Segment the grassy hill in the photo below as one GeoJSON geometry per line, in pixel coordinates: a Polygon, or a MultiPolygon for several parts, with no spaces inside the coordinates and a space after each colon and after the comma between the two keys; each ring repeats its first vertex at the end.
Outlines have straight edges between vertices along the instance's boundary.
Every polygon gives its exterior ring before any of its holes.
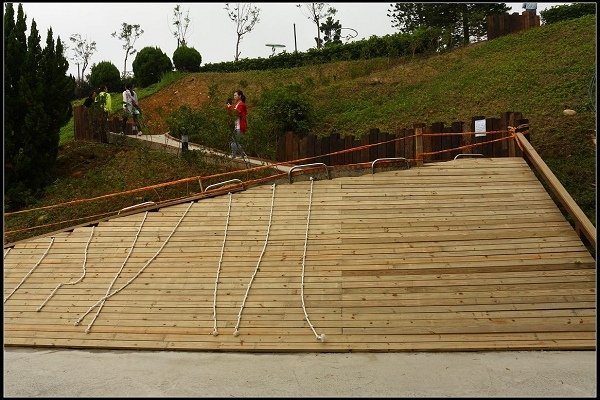
{"type": "MultiPolygon", "coordinates": [[[[506,111],[519,111],[530,121],[531,143],[591,220],[595,223],[596,148],[591,139],[595,138],[596,120],[595,76],[596,72],[596,16],[587,16],[582,18],[549,25],[475,44],[447,53],[423,57],[390,59],[386,58],[327,64],[293,69],[228,73],[173,74],[165,81],[139,92],[151,133],[163,133],[167,130],[165,118],[182,104],[197,108],[206,106],[211,99],[223,104],[233,90],[240,88],[247,94],[249,109],[263,91],[278,85],[293,83],[300,85],[308,95],[315,111],[315,134],[324,135],[334,133],[360,135],[375,127],[387,131],[417,123],[465,121],[476,115],[495,117],[506,111]],[[578,112],[573,116],[563,116],[564,105],[578,112]]],[[[78,143],[72,141],[72,122],[62,134],[57,181],[47,189],[45,197],[33,203],[30,207],[52,204],[74,198],[91,197],[184,177],[206,174],[225,167],[166,154],[154,155],[153,151],[137,147],[78,143]]],[[[56,214],[7,219],[5,229],[36,225],[60,217],[56,214]]]]}

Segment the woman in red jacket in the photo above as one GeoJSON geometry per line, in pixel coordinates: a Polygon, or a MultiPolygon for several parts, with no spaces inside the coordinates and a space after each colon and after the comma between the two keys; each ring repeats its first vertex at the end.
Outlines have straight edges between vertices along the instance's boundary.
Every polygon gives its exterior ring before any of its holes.
{"type": "Polygon", "coordinates": [[[226,108],[229,113],[236,115],[235,128],[232,138],[231,144],[232,158],[234,158],[239,154],[246,156],[245,152],[242,147],[241,144],[242,135],[246,133],[247,129],[247,108],[245,102],[246,98],[241,90],[235,90],[233,97],[234,106],[230,100],[228,100],[226,108]]]}

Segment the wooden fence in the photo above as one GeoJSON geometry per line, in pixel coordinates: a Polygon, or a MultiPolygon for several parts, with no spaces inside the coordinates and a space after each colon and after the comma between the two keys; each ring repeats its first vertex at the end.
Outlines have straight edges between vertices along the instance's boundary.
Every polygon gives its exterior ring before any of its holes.
{"type": "MultiPolygon", "coordinates": [[[[74,120],[74,140],[92,141],[104,143],[108,142],[107,132],[114,132],[118,133],[122,131],[122,117],[120,113],[110,115],[95,107],[87,108],[82,105],[74,108],[73,112],[74,120]]],[[[125,134],[132,135],[132,122],[130,117],[125,128],[125,134]]]]}
{"type": "Polygon", "coordinates": [[[541,26],[540,25],[540,17],[532,12],[524,11],[520,16],[518,13],[508,14],[509,13],[490,15],[487,16],[487,39],[489,40],[515,32],[541,26]]]}
{"type": "Polygon", "coordinates": [[[349,164],[373,161],[379,158],[403,157],[410,160],[421,159],[425,161],[444,161],[452,159],[459,154],[478,153],[488,157],[501,157],[521,155],[519,148],[514,146],[514,140],[505,140],[470,148],[457,149],[461,147],[489,141],[509,136],[508,132],[496,134],[474,134],[476,120],[485,120],[485,130],[489,132],[506,130],[508,126],[516,126],[529,123],[520,112],[505,112],[498,118],[487,118],[483,116],[475,116],[468,122],[455,122],[448,126],[443,123],[435,123],[428,126],[424,124],[414,124],[412,128],[402,128],[393,133],[383,132],[376,128],[370,130],[360,138],[356,138],[352,135],[341,136],[337,134],[326,137],[317,137],[311,134],[303,135],[287,132],[277,143],[276,161],[288,161],[314,157],[306,162],[317,162],[333,165],[349,164]],[[332,155],[323,155],[368,145],[374,146],[332,155]],[[463,133],[456,135],[434,135],[440,133],[463,133]]]}

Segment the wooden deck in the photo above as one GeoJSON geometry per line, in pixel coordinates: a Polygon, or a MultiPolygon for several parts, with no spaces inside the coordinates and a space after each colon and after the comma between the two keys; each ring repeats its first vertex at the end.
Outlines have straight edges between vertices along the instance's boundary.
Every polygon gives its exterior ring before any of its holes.
{"type": "Polygon", "coordinates": [[[54,346],[58,347],[254,351],[463,351],[467,350],[596,349],[596,262],[522,158],[494,158],[490,159],[466,159],[430,164],[423,167],[313,182],[308,237],[306,232],[311,183],[306,177],[278,186],[264,185],[229,195],[166,207],[158,211],[115,218],[97,225],[57,234],[53,244],[48,236],[17,243],[4,257],[4,299],[30,273],[4,305],[4,340],[6,346],[54,346]],[[97,310],[90,312],[77,327],[73,323],[104,295],[114,279],[113,290],[133,281],[105,302],[89,333],[85,332],[97,310]],[[35,311],[59,284],[76,281],[83,276],[78,283],[60,287],[39,313],[35,311]],[[305,318],[300,294],[304,259],[304,302],[314,333],[305,318]],[[216,303],[217,337],[213,333],[213,301],[217,274],[216,303]],[[240,314],[239,336],[232,335],[240,314]],[[327,335],[322,343],[315,334],[327,335]]]}

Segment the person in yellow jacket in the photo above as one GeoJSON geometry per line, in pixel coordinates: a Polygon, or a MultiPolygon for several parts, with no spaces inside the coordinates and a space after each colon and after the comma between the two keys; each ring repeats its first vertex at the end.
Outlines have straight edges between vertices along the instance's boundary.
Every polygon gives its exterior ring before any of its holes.
{"type": "Polygon", "coordinates": [[[96,99],[97,102],[99,103],[103,110],[107,112],[107,113],[111,112],[112,103],[111,96],[107,89],[107,85],[103,85],[100,89],[99,93],[96,99]]]}
{"type": "Polygon", "coordinates": [[[109,128],[109,114],[111,113],[112,103],[111,96],[108,90],[106,84],[100,87],[98,96],[96,98],[96,103],[98,103],[100,107],[104,112],[104,119],[105,127],[108,132],[109,128]]]}

